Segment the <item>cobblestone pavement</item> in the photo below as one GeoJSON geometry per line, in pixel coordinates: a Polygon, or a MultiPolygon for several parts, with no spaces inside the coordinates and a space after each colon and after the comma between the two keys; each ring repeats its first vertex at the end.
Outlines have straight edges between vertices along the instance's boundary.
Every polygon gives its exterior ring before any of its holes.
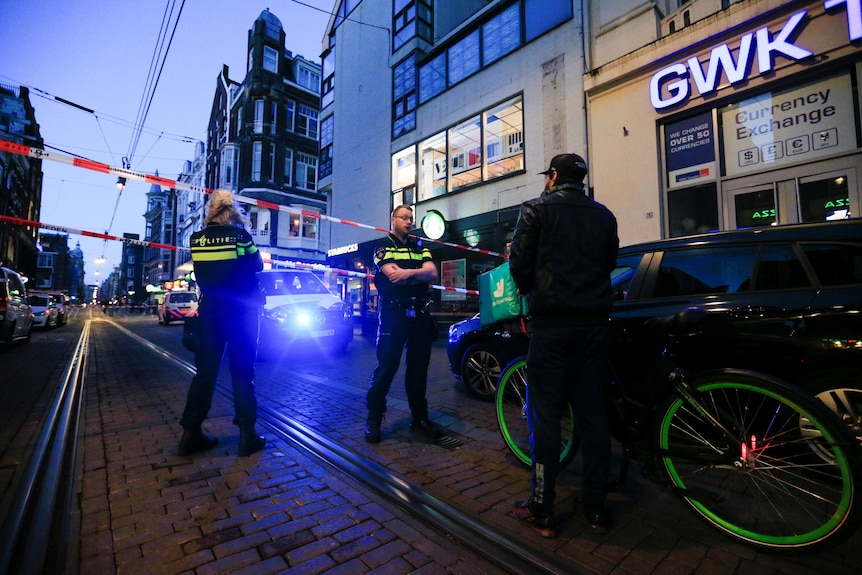
{"type": "MultiPolygon", "coordinates": [[[[272,437],[264,452],[247,458],[236,457],[237,435],[231,403],[217,393],[205,430],[221,439],[216,449],[188,459],[176,456],[180,418],[190,375],[139,345],[105,321],[94,324],[90,366],[85,393],[80,482],[80,572],[85,574],[336,573],[495,573],[502,572],[471,551],[376,498],[353,479],[330,468],[297,447],[272,437]]],[[[728,541],[688,512],[671,493],[641,478],[634,466],[627,489],[609,496],[615,526],[605,537],[591,534],[577,513],[560,525],[560,537],[548,541],[521,527],[510,515],[512,503],[527,494],[528,470],[514,461],[499,437],[491,404],[473,400],[447,370],[444,340],[435,344],[428,394],[432,418],[462,440],[462,447],[451,451],[428,445],[412,436],[401,371],[393,384],[380,445],[364,443],[364,394],[374,362],[373,345],[357,337],[346,356],[320,356],[301,352],[258,364],[257,391],[259,402],[296,420],[374,462],[495,529],[531,547],[553,553],[575,573],[616,574],[856,574],[861,557],[859,534],[830,552],[797,557],[770,556],[728,541]]],[[[577,459],[561,477],[558,513],[572,509],[580,479],[577,459]]],[[[142,318],[115,319],[133,332],[142,318]]],[[[225,369],[220,381],[230,382],[225,369]]]]}

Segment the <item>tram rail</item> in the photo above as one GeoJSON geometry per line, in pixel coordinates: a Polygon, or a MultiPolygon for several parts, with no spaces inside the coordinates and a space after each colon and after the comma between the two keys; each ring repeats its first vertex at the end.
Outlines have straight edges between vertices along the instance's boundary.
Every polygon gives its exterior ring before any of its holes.
{"type": "MultiPolygon", "coordinates": [[[[296,420],[264,405],[258,405],[258,422],[275,435],[300,448],[324,464],[356,480],[392,506],[415,517],[424,525],[429,526],[443,536],[463,546],[503,571],[518,574],[524,573],[573,574],[572,566],[561,562],[552,555],[528,547],[520,541],[505,535],[441,500],[430,495],[416,485],[392,473],[383,467],[349,450],[296,420]]],[[[196,373],[194,365],[115,323],[117,328],[146,347],[190,374],[196,373]]],[[[230,386],[217,383],[216,391],[228,398],[232,398],[230,386]]]]}

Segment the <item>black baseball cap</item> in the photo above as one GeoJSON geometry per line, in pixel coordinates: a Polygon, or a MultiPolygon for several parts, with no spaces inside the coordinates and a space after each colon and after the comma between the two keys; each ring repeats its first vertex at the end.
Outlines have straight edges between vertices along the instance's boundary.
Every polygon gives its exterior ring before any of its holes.
{"type": "Polygon", "coordinates": [[[560,174],[566,177],[583,179],[588,172],[588,169],[585,161],[580,155],[570,153],[568,154],[561,154],[553,157],[547,170],[539,173],[546,176],[550,171],[555,170],[560,174]]]}

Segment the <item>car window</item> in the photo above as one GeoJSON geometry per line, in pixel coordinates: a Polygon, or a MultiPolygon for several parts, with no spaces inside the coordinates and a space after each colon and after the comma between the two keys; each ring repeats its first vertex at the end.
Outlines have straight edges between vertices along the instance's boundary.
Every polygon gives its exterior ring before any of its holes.
{"type": "Polygon", "coordinates": [[[170,296],[170,301],[173,303],[182,303],[197,302],[197,294],[190,292],[186,293],[172,293],[170,296]]]}
{"type": "Polygon", "coordinates": [[[754,285],[754,290],[769,290],[803,288],[811,287],[811,283],[803,267],[791,245],[786,244],[782,245],[768,245],[764,247],[757,270],[754,285]]]}
{"type": "Polygon", "coordinates": [[[49,303],[49,299],[47,296],[37,295],[29,295],[29,301],[30,305],[39,306],[47,306],[49,303]]]}
{"type": "Polygon", "coordinates": [[[656,278],[654,297],[669,297],[745,291],[749,288],[757,254],[757,246],[738,246],[740,247],[696,248],[664,252],[656,278]]]}
{"type": "Polygon", "coordinates": [[[280,272],[270,272],[258,274],[259,282],[266,295],[320,294],[324,294],[329,293],[326,287],[316,276],[311,273],[304,273],[289,271],[284,271],[280,272]]]}
{"type": "Polygon", "coordinates": [[[804,243],[802,248],[822,285],[826,286],[847,285],[857,285],[862,284],[862,246],[853,244],[836,244],[804,243]]]}
{"type": "Polygon", "coordinates": [[[614,301],[624,301],[627,297],[633,279],[643,256],[642,254],[633,255],[620,257],[617,261],[615,269],[611,272],[611,281],[613,297],[614,301]]]}

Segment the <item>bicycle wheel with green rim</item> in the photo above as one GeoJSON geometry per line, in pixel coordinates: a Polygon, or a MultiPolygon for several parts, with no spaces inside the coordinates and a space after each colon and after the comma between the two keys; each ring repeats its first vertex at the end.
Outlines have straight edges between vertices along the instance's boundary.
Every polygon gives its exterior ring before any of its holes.
{"type": "MultiPolygon", "coordinates": [[[[507,446],[519,460],[527,465],[531,465],[531,456],[530,443],[531,433],[527,415],[527,383],[526,356],[521,356],[511,361],[504,369],[497,384],[495,399],[496,413],[500,431],[507,446]]],[[[561,468],[569,464],[576,454],[579,445],[574,425],[571,405],[567,404],[561,422],[561,454],[560,458],[561,468]]]]}
{"type": "Polygon", "coordinates": [[[701,375],[689,382],[696,405],[676,395],[659,411],[655,429],[661,462],[668,478],[686,504],[711,525],[739,542],[771,551],[799,552],[828,547],[840,542],[857,529],[862,511],[862,453],[848,428],[827,408],[802,389],[766,376],[737,370],[722,370],[701,375]]]}

